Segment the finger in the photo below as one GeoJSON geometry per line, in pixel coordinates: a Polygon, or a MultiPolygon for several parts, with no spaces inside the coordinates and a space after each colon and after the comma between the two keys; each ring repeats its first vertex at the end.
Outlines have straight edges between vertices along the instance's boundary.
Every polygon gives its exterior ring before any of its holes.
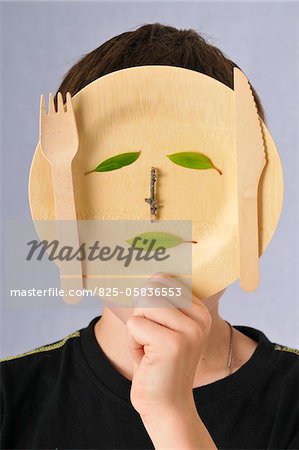
{"type": "Polygon", "coordinates": [[[130,327],[127,327],[127,339],[128,347],[133,359],[134,364],[133,371],[136,370],[136,366],[138,367],[144,355],[143,345],[138,342],[133,336],[130,331],[130,327]]]}
{"type": "MultiPolygon", "coordinates": [[[[146,352],[146,348],[161,348],[161,343],[173,335],[173,331],[170,330],[144,317],[137,316],[133,316],[128,319],[127,323],[128,333],[132,337],[134,341],[131,340],[130,343],[137,342],[139,346],[144,346],[144,353],[146,352]]],[[[133,352],[137,348],[133,346],[133,352]]]]}
{"type": "Polygon", "coordinates": [[[142,285],[142,288],[146,288],[146,295],[139,295],[133,298],[133,304],[134,308],[161,308],[166,307],[173,308],[177,307],[178,301],[174,301],[167,295],[167,290],[163,292],[161,288],[168,289],[164,284],[154,281],[148,281],[142,285]]]}
{"type": "MultiPolygon", "coordinates": [[[[151,281],[144,283],[149,285],[154,288],[163,285],[167,287],[183,286],[185,293],[187,288],[189,292],[192,296],[192,301],[190,301],[188,297],[187,299],[178,297],[169,297],[169,295],[165,297],[149,297],[145,300],[146,301],[142,300],[142,306],[146,306],[146,303],[151,301],[153,305],[157,308],[163,307],[163,306],[163,302],[168,301],[169,305],[164,305],[166,307],[170,308],[170,305],[174,306],[186,316],[195,321],[199,323],[205,323],[206,321],[210,321],[210,315],[209,311],[207,307],[201,300],[194,296],[190,290],[185,286],[184,286],[177,280],[171,276],[165,273],[161,272],[156,272],[149,280],[159,280],[159,283],[151,281]]],[[[139,298],[137,297],[136,301],[138,305],[139,298]]]]}
{"type": "Polygon", "coordinates": [[[185,289],[184,290],[185,292],[189,291],[190,293],[190,289],[184,285],[180,278],[173,275],[162,272],[155,272],[149,279],[163,284],[166,286],[185,289]]]}
{"type": "MultiPolygon", "coordinates": [[[[164,298],[175,307],[180,307],[187,308],[191,306],[192,302],[192,293],[189,288],[178,281],[172,276],[163,274],[163,276],[159,273],[154,273],[143,285],[143,287],[150,287],[154,289],[158,288],[158,294],[155,294],[158,303],[159,298],[164,298]],[[164,289],[163,292],[161,288],[167,288],[166,289],[166,293],[164,289]]],[[[138,298],[137,296],[137,300],[141,305],[143,297],[145,300],[143,304],[145,305],[147,300],[147,296],[138,298]]]]}
{"type": "Polygon", "coordinates": [[[190,329],[194,328],[194,322],[200,322],[200,320],[196,320],[192,319],[177,308],[172,305],[166,299],[158,298],[157,299],[150,297],[153,304],[150,308],[148,304],[147,307],[137,307],[133,309],[132,315],[145,318],[150,320],[170,330],[182,333],[188,335],[190,329]],[[158,302],[155,305],[155,300],[158,302]]]}
{"type": "Polygon", "coordinates": [[[185,303],[184,307],[191,306],[192,300],[192,292],[190,288],[184,284],[184,282],[179,277],[161,272],[157,272],[150,277],[149,281],[157,282],[164,285],[166,287],[174,289],[176,295],[170,297],[170,301],[176,306],[182,306],[182,299],[184,299],[185,303]]]}

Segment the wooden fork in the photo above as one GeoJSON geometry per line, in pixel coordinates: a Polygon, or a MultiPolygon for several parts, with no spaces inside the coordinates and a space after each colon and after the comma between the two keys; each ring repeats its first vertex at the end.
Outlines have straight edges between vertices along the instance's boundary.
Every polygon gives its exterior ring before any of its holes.
{"type": "MultiPolygon", "coordinates": [[[[72,172],[72,162],[77,152],[79,144],[78,133],[70,93],[66,93],[66,105],[64,105],[61,92],[59,92],[57,98],[57,111],[56,111],[52,94],[49,95],[49,101],[48,114],[46,109],[44,96],[41,96],[40,107],[40,143],[42,152],[51,165],[51,169],[53,189],[55,205],[55,215],[60,250],[65,245],[71,246],[76,251],[79,247],[79,242],[76,213],[74,194],[72,172]]],[[[83,290],[82,269],[81,261],[75,260],[67,262],[59,261],[61,287],[65,290],[64,301],[67,303],[73,304],[81,301],[81,296],[74,296],[66,295],[70,289],[83,290]]]]}

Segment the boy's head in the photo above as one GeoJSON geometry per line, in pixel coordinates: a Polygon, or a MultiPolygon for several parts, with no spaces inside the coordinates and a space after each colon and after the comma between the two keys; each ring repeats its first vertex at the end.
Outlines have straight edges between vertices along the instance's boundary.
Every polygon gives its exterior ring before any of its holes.
{"type": "MultiPolygon", "coordinates": [[[[210,44],[198,33],[192,29],[182,30],[169,26],[155,23],[143,25],[134,31],[125,32],[112,38],[80,59],[69,71],[64,78],[58,90],[65,96],[68,91],[73,96],[84,87],[100,77],[112,72],[135,66],[156,65],[165,65],[181,67],[200,72],[214,78],[233,89],[233,67],[238,67],[235,63],[225,56],[221,50],[210,44]]],[[[260,117],[264,120],[264,112],[259,97],[252,86],[253,92],[260,117]]]]}
{"type": "MultiPolygon", "coordinates": [[[[199,298],[206,298],[226,287],[238,278],[238,220],[236,154],[235,95],[233,88],[233,69],[235,64],[193,30],[180,30],[158,24],[153,24],[116,36],[84,57],[70,69],[59,88],[63,95],[71,92],[80,138],[79,150],[72,164],[77,219],[85,221],[120,220],[132,221],[141,220],[149,222],[149,206],[145,201],[149,195],[151,167],[158,169],[157,200],[162,207],[158,214],[158,226],[164,221],[192,220],[192,237],[198,244],[192,246],[192,289],[199,298]],[[167,156],[181,152],[193,152],[205,154],[221,172],[214,170],[195,170],[190,166],[175,165],[167,156]],[[137,161],[120,169],[93,173],[96,166],[125,152],[142,152],[137,161]]],[[[282,200],[281,167],[274,143],[265,126],[264,135],[271,164],[263,177],[263,184],[259,199],[260,244],[262,253],[271,239],[279,218],[282,200]],[[278,192],[271,204],[272,192],[278,192]]],[[[38,145],[30,175],[30,201],[34,219],[51,220],[56,217],[51,182],[51,170],[38,145]]],[[[259,115],[265,117],[257,94],[253,91],[259,115]]],[[[93,271],[85,266],[87,281],[91,283],[93,271]]],[[[160,271],[178,273],[175,269],[158,267],[160,271]]]]}

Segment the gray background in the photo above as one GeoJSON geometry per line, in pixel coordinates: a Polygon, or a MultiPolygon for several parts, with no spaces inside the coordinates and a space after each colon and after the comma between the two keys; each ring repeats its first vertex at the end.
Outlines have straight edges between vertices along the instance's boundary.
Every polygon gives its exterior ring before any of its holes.
{"type": "MultiPolygon", "coordinates": [[[[298,78],[298,56],[296,52],[296,25],[298,21],[298,4],[294,2],[163,2],[8,2],[2,3],[2,103],[2,219],[30,219],[27,193],[28,173],[35,146],[38,139],[38,121],[39,99],[41,93],[55,92],[65,72],[80,57],[113,36],[146,23],[159,22],[182,28],[193,28],[202,33],[218,46],[244,70],[260,95],[267,114],[268,126],[278,146],[284,170],[285,196],[282,214],[274,239],[262,257],[260,266],[261,276],[259,289],[249,294],[242,291],[237,281],[227,289],[221,301],[221,314],[234,324],[246,324],[262,330],[272,341],[299,348],[298,245],[296,230],[298,230],[298,142],[296,135],[298,124],[298,90],[295,83],[298,78]]],[[[59,339],[78,328],[86,326],[94,316],[100,314],[101,310],[65,307],[56,309],[33,308],[11,309],[4,305],[2,292],[1,329],[1,356],[16,354],[59,339]]]]}

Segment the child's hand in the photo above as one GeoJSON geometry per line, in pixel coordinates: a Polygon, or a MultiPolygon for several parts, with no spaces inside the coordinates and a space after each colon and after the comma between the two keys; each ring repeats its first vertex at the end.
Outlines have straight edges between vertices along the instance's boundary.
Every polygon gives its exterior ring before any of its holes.
{"type": "MultiPolygon", "coordinates": [[[[192,301],[189,308],[177,308],[164,298],[147,297],[153,307],[134,308],[133,315],[127,320],[128,344],[134,360],[134,372],[131,391],[131,401],[134,407],[142,417],[150,417],[164,412],[177,411],[186,411],[194,406],[194,402],[192,388],[197,365],[210,331],[212,320],[208,308],[196,298],[197,304],[192,301]]],[[[150,282],[150,286],[154,287],[169,286],[182,286],[178,281],[164,274],[158,274],[160,278],[159,282],[150,282]]]]}

